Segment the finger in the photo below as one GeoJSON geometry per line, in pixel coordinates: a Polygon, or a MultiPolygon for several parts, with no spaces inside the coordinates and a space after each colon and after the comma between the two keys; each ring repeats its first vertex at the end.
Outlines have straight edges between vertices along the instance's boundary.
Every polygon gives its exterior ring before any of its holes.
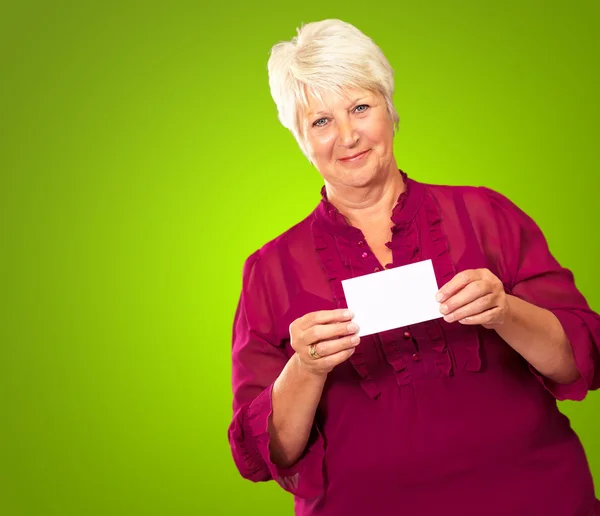
{"type": "Polygon", "coordinates": [[[466,325],[484,325],[489,324],[495,321],[501,309],[500,307],[495,307],[490,309],[473,316],[469,316],[465,318],[457,320],[460,323],[466,325]]]}
{"type": "Polygon", "coordinates": [[[450,322],[473,317],[495,308],[498,306],[496,302],[496,297],[492,292],[482,297],[480,297],[475,300],[444,316],[444,320],[450,322]]]}
{"type": "Polygon", "coordinates": [[[478,270],[470,269],[458,273],[447,283],[441,288],[439,290],[435,297],[436,301],[443,302],[458,292],[471,282],[480,279],[480,274],[478,270]]]}
{"type": "Polygon", "coordinates": [[[302,339],[305,345],[309,345],[315,343],[354,334],[358,331],[358,325],[353,322],[342,322],[344,323],[325,324],[313,326],[306,330],[302,334],[302,339]]]}
{"type": "Polygon", "coordinates": [[[354,353],[356,348],[352,347],[353,348],[340,351],[336,353],[319,359],[314,361],[314,366],[319,369],[327,371],[332,369],[341,363],[345,361],[354,353]]]}
{"type": "MultiPolygon", "coordinates": [[[[336,354],[342,351],[355,348],[360,342],[360,338],[356,334],[342,338],[324,341],[314,344],[315,350],[318,356],[322,358],[336,354]]],[[[310,346],[307,346],[307,352],[310,358],[310,346]]]]}
{"type": "Polygon", "coordinates": [[[467,285],[461,290],[447,299],[444,303],[440,305],[440,312],[443,314],[449,314],[481,297],[491,293],[491,287],[483,281],[474,281],[467,285]]]}
{"type": "Polygon", "coordinates": [[[304,331],[315,325],[319,325],[330,324],[336,322],[350,321],[354,315],[349,309],[336,309],[334,310],[327,310],[312,312],[305,315],[298,320],[300,330],[304,331]]]}

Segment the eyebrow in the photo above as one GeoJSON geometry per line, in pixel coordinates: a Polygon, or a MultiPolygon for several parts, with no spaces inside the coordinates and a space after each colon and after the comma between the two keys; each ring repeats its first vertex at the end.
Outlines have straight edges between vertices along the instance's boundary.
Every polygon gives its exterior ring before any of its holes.
{"type": "MultiPolygon", "coordinates": [[[[307,113],[310,117],[322,115],[327,114],[327,112],[323,111],[311,111],[307,113]]],[[[353,100],[350,104],[350,107],[354,105],[365,98],[367,97],[363,96],[353,100]]]]}

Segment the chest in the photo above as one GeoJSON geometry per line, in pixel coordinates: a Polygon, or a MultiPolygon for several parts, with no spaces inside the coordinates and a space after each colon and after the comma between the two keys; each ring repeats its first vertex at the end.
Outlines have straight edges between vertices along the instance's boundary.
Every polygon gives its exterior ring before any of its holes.
{"type": "Polygon", "coordinates": [[[391,248],[387,244],[392,240],[392,235],[389,224],[382,227],[370,228],[367,231],[363,230],[366,252],[371,252],[378,261],[381,266],[385,268],[393,262],[393,253],[391,248]]]}

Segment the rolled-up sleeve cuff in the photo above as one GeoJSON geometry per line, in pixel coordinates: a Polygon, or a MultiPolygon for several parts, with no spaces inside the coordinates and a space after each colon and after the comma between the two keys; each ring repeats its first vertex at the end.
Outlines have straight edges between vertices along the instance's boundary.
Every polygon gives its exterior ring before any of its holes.
{"type": "Polygon", "coordinates": [[[561,401],[565,400],[580,401],[584,399],[589,391],[593,381],[595,366],[593,352],[595,345],[592,336],[586,323],[581,317],[572,311],[556,309],[551,311],[558,318],[569,341],[571,346],[576,366],[580,374],[580,378],[572,384],[560,384],[542,375],[530,365],[530,369],[545,387],[556,399],[561,401]]]}
{"type": "Polygon", "coordinates": [[[260,394],[249,406],[244,419],[244,433],[253,447],[251,454],[260,459],[267,467],[273,479],[277,481],[282,488],[300,498],[309,499],[316,497],[323,493],[324,487],[323,465],[324,453],[324,439],[317,425],[313,425],[313,429],[307,446],[299,460],[293,465],[287,468],[279,467],[271,461],[269,449],[270,437],[268,430],[269,419],[272,413],[272,394],[273,384],[260,394]]]}

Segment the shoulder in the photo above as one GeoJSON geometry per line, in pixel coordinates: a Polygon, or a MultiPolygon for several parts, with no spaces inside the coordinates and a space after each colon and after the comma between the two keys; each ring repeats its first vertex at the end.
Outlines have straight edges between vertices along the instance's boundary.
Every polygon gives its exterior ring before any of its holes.
{"type": "Polygon", "coordinates": [[[513,201],[506,195],[496,190],[486,186],[462,185],[450,185],[426,183],[422,183],[428,193],[437,201],[441,208],[449,205],[455,208],[460,204],[464,205],[469,213],[473,215],[493,214],[496,216],[520,216],[524,215],[523,210],[513,201]]]}
{"type": "Polygon", "coordinates": [[[244,275],[246,276],[251,270],[258,269],[264,272],[280,266],[282,259],[296,247],[306,245],[310,242],[311,234],[311,223],[314,216],[314,212],[303,219],[291,227],[274,238],[265,243],[251,254],[244,262],[244,275]]]}
{"type": "Polygon", "coordinates": [[[499,191],[486,186],[424,184],[425,188],[436,204],[442,220],[453,226],[464,227],[468,226],[474,229],[480,241],[492,240],[497,236],[501,239],[508,238],[519,239],[522,232],[539,231],[538,226],[529,214],[507,195],[499,191]]]}
{"type": "Polygon", "coordinates": [[[485,186],[465,185],[453,185],[429,183],[421,183],[425,188],[428,193],[436,197],[451,199],[461,199],[467,201],[490,203],[499,202],[511,202],[506,196],[495,190],[485,186]]]}

